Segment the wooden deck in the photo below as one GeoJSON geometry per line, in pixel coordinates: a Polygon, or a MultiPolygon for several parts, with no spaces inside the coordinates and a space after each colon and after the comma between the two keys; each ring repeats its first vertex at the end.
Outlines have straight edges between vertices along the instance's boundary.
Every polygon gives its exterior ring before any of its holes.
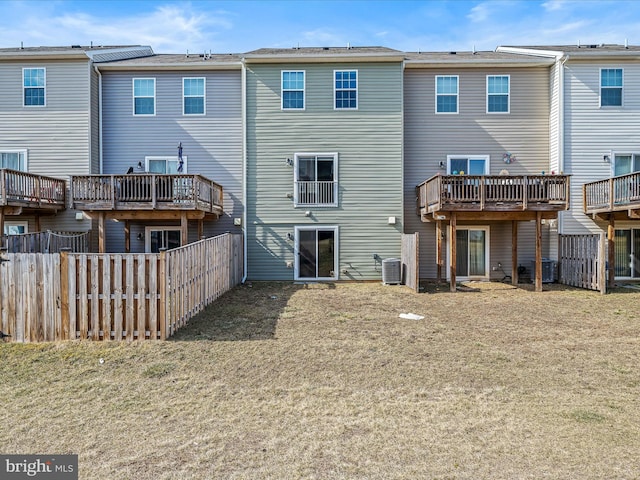
{"type": "Polygon", "coordinates": [[[536,218],[537,212],[542,212],[542,218],[556,218],[557,212],[569,209],[569,175],[536,175],[524,176],[502,175],[493,176],[485,175],[443,175],[437,174],[416,187],[419,214],[423,221],[448,220],[452,212],[457,212],[457,219],[502,220],[526,220],[536,218]]]}
{"type": "Polygon", "coordinates": [[[0,169],[0,205],[7,215],[19,215],[27,211],[44,214],[57,212],[66,208],[65,181],[57,178],[44,176],[8,169],[0,169]]]}
{"type": "Polygon", "coordinates": [[[598,181],[588,183],[583,185],[583,209],[585,213],[608,219],[611,215],[619,220],[640,219],[640,172],[637,172],[629,174],[610,178],[598,181]]]}
{"type": "Polygon", "coordinates": [[[222,186],[200,175],[176,174],[128,174],[124,175],[88,175],[71,177],[71,204],[73,208],[89,212],[109,212],[109,218],[172,218],[172,214],[162,216],[161,212],[189,212],[189,219],[197,219],[209,216],[220,216],[223,211],[223,190],[222,186]]]}

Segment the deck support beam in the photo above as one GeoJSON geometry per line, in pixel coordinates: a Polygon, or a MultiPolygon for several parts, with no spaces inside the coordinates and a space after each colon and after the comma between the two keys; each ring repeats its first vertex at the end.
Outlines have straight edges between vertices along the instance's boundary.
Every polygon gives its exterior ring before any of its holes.
{"type": "Polygon", "coordinates": [[[130,253],[130,239],[131,241],[130,232],[130,223],[132,223],[128,220],[125,220],[124,225],[125,245],[125,251],[126,253],[130,253]]]}
{"type": "Polygon", "coordinates": [[[613,288],[615,281],[615,218],[612,212],[609,216],[609,221],[607,230],[608,250],[608,284],[609,288],[613,288]]]}
{"type": "Polygon", "coordinates": [[[106,224],[105,216],[106,218],[105,212],[100,212],[98,216],[98,249],[99,253],[106,253],[105,236],[106,231],[105,222],[106,224]]]}
{"type": "Polygon", "coordinates": [[[450,231],[451,229],[450,248],[451,252],[450,257],[450,292],[456,292],[456,274],[457,264],[456,260],[457,254],[457,244],[456,240],[457,234],[457,223],[456,212],[452,212],[450,219],[450,231]]]}
{"type": "Polygon", "coordinates": [[[518,274],[518,222],[514,220],[511,225],[512,229],[512,257],[511,261],[512,265],[512,269],[511,277],[513,285],[518,285],[519,281],[518,274]]]}
{"type": "Polygon", "coordinates": [[[442,221],[438,220],[436,223],[436,243],[437,247],[436,251],[437,273],[437,281],[439,284],[442,280],[442,270],[443,264],[442,245],[443,234],[442,225],[442,221]]]}
{"type": "Polygon", "coordinates": [[[537,211],[536,220],[536,230],[535,253],[535,292],[542,292],[542,230],[541,213],[537,211]]]}
{"type": "Polygon", "coordinates": [[[181,233],[181,246],[187,245],[188,243],[188,220],[186,212],[182,212],[181,217],[180,229],[181,233]]]}

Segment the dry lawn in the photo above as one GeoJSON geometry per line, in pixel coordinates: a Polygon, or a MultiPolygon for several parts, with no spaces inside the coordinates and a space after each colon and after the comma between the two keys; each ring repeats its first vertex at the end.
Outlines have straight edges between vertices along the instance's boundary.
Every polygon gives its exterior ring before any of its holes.
{"type": "Polygon", "coordinates": [[[403,287],[374,284],[296,285],[289,283],[255,283],[234,289],[168,342],[98,344],[86,342],[36,345],[0,344],[0,453],[78,453],[81,479],[639,479],[640,471],[640,291],[622,288],[608,295],[549,285],[542,294],[501,284],[474,284],[466,291],[453,294],[433,286],[419,295],[403,287]],[[425,314],[425,320],[400,320],[399,313],[425,314]]]}

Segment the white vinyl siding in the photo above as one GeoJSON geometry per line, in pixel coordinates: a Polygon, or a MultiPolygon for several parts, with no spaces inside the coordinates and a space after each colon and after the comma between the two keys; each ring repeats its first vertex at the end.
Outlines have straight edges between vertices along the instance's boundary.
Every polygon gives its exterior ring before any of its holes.
{"type": "Polygon", "coordinates": [[[456,74],[451,76],[436,76],[435,89],[436,87],[436,113],[445,114],[457,114],[459,111],[459,100],[458,96],[459,90],[459,78],[456,74]]]}
{"type": "Polygon", "coordinates": [[[155,93],[156,91],[155,78],[133,78],[133,114],[137,116],[151,116],[155,115],[155,93]]]}
{"type": "Polygon", "coordinates": [[[509,75],[502,75],[500,76],[487,76],[487,113],[510,113],[510,79],[509,75]]]}

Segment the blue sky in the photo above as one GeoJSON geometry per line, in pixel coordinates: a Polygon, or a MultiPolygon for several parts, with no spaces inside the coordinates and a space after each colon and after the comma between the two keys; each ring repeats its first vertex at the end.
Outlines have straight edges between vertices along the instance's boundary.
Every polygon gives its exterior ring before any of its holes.
{"type": "Polygon", "coordinates": [[[265,47],[322,46],[383,46],[408,51],[482,50],[493,50],[499,45],[602,43],[640,44],[640,1],[506,0],[474,1],[457,0],[443,1],[307,1],[303,0],[275,1],[131,1],[0,0],[0,48],[26,46],[88,44],[101,45],[150,44],[157,53],[175,53],[212,51],[216,53],[237,53],[265,47]]]}

